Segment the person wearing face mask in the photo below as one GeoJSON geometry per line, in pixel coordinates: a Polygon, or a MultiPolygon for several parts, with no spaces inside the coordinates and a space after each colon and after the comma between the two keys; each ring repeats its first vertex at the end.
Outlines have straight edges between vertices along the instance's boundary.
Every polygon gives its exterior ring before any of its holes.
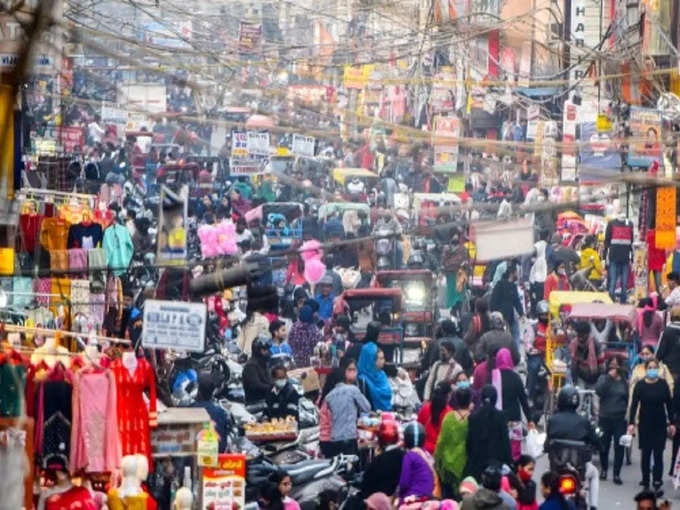
{"type": "Polygon", "coordinates": [[[565,262],[561,260],[557,260],[553,267],[553,271],[547,276],[545,281],[543,299],[549,302],[549,297],[552,291],[569,291],[571,288],[567,275],[566,266],[565,262]]]}
{"type": "Polygon", "coordinates": [[[653,486],[658,498],[662,495],[663,457],[667,436],[674,437],[676,430],[670,419],[673,415],[670,389],[665,381],[659,378],[659,364],[653,357],[646,362],[646,374],[643,380],[638,381],[633,390],[629,418],[628,434],[635,435],[636,423],[641,453],[642,486],[647,490],[650,486],[650,476],[652,455],[654,458],[653,477],[653,486]],[[639,421],[637,416],[639,408],[639,421]]]}
{"type": "Polygon", "coordinates": [[[298,407],[299,395],[297,391],[290,382],[287,376],[287,372],[285,366],[281,364],[277,364],[271,370],[271,376],[273,384],[266,397],[267,408],[264,414],[270,419],[285,419],[292,416],[297,421],[299,416],[298,407]]]}
{"type": "Polygon", "coordinates": [[[424,389],[423,397],[424,401],[429,401],[435,388],[439,383],[444,382],[450,383],[459,373],[463,371],[462,367],[457,363],[454,357],[455,351],[455,346],[452,341],[447,339],[441,343],[440,352],[440,360],[434,363],[428,376],[424,389]]]}
{"type": "Polygon", "coordinates": [[[457,390],[462,389],[470,390],[471,396],[471,409],[479,407],[481,400],[481,394],[479,390],[473,388],[469,377],[465,372],[461,372],[453,379],[452,386],[453,390],[449,404],[452,409],[458,409],[462,406],[457,400],[457,390]]]}
{"type": "Polygon", "coordinates": [[[628,386],[626,380],[621,358],[615,356],[609,359],[607,366],[607,373],[601,375],[596,384],[595,390],[600,399],[599,420],[599,426],[603,433],[600,452],[601,469],[600,474],[600,480],[606,480],[609,463],[609,450],[613,439],[614,450],[613,482],[617,485],[623,485],[620,475],[624,454],[624,448],[620,443],[620,437],[626,433],[626,413],[628,405],[628,386]]]}
{"type": "Polygon", "coordinates": [[[259,336],[252,342],[252,356],[245,364],[243,368],[243,386],[245,394],[245,401],[246,405],[259,403],[265,400],[271,388],[272,384],[267,365],[271,355],[271,339],[265,336],[259,336]]]}

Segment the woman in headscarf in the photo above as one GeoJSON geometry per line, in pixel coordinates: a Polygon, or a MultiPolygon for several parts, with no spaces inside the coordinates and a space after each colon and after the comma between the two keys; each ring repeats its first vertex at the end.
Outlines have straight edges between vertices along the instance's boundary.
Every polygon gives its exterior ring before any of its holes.
{"type": "Polygon", "coordinates": [[[310,305],[306,304],[300,310],[299,319],[292,325],[289,335],[288,342],[293,352],[295,363],[297,367],[306,367],[310,366],[310,359],[317,343],[322,340],[322,335],[314,321],[314,311],[310,305]]]}
{"type": "Polygon", "coordinates": [[[385,361],[385,355],[375,342],[367,342],[362,348],[358,363],[359,379],[366,389],[374,411],[390,411],[392,407],[391,401],[392,397],[392,391],[383,368],[385,361]]]}
{"type": "Polygon", "coordinates": [[[471,392],[469,388],[460,388],[455,391],[455,396],[458,407],[443,418],[434,455],[436,469],[441,481],[443,496],[454,496],[463,477],[463,471],[467,462],[466,451],[466,441],[468,433],[468,420],[471,409],[471,392]]]}
{"type": "Polygon", "coordinates": [[[504,413],[496,408],[498,396],[496,388],[491,385],[486,385],[482,390],[482,405],[471,414],[468,421],[468,433],[466,445],[467,461],[464,474],[479,479],[485,468],[493,461],[511,465],[512,458],[507,425],[504,413]]]}
{"type": "Polygon", "coordinates": [[[642,346],[647,346],[656,347],[664,330],[665,324],[662,316],[657,310],[657,298],[656,294],[652,294],[652,296],[641,300],[638,305],[637,318],[637,328],[642,346]]]}
{"type": "Polygon", "coordinates": [[[498,351],[495,360],[495,367],[492,371],[492,383],[500,397],[497,401],[496,407],[503,412],[508,423],[511,447],[513,459],[517,460],[521,454],[521,445],[523,434],[521,419],[521,412],[523,411],[531,429],[533,427],[526,392],[520,376],[515,372],[511,354],[507,348],[503,348],[498,351]]]}

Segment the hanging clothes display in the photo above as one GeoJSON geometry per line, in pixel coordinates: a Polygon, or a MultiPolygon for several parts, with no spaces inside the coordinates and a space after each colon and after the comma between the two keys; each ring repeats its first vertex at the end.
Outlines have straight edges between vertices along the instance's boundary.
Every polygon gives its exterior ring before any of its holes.
{"type": "Polygon", "coordinates": [[[73,388],[73,424],[71,432],[71,447],[70,468],[71,472],[112,472],[120,466],[121,450],[118,427],[116,387],[116,381],[113,373],[99,366],[86,366],[75,373],[73,388]]]}
{"type": "Polygon", "coordinates": [[[117,276],[121,276],[125,273],[133,255],[134,248],[129,231],[125,226],[115,223],[106,229],[103,236],[103,247],[106,252],[106,257],[108,265],[113,274],[117,276]]]}
{"type": "Polygon", "coordinates": [[[13,349],[5,353],[0,353],[0,417],[19,417],[25,415],[25,399],[27,368],[28,361],[17,351],[13,349]]]}
{"type": "Polygon", "coordinates": [[[123,363],[122,359],[115,360],[111,365],[111,369],[115,377],[116,385],[118,422],[123,455],[140,453],[148,457],[150,468],[153,464],[151,458],[150,435],[150,427],[155,427],[157,423],[156,394],[155,377],[151,366],[147,360],[143,359],[137,359],[137,363],[133,370],[129,370],[123,363]],[[147,409],[143,394],[145,390],[149,390],[149,408],[147,409]]]}

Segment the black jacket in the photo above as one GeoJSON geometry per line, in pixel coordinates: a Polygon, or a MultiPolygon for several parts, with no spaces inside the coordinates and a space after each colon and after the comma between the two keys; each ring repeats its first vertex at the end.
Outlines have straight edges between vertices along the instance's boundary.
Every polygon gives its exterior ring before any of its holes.
{"type": "Polygon", "coordinates": [[[293,416],[297,421],[299,417],[298,407],[299,395],[291,383],[287,382],[285,386],[279,391],[274,385],[266,395],[267,408],[265,413],[269,419],[274,418],[283,419],[289,416],[293,416]]]}
{"type": "Polygon", "coordinates": [[[523,411],[525,416],[529,421],[531,416],[526,392],[522,381],[519,375],[512,370],[501,370],[502,394],[502,407],[505,418],[509,421],[521,421],[521,412],[523,411]]]}
{"type": "Polygon", "coordinates": [[[267,398],[268,393],[272,387],[272,383],[267,366],[267,359],[259,356],[254,356],[244,365],[243,374],[243,384],[246,404],[252,404],[263,401],[267,398]]]}
{"type": "Polygon", "coordinates": [[[501,312],[508,325],[514,324],[515,320],[514,310],[520,315],[524,314],[519,297],[517,286],[515,282],[511,282],[503,277],[495,286],[492,292],[490,302],[490,307],[491,311],[497,311],[501,312]]]}
{"type": "Polygon", "coordinates": [[[599,445],[595,432],[590,422],[584,417],[574,412],[557,411],[548,422],[546,439],[544,445],[545,451],[550,452],[551,441],[557,440],[581,441],[595,450],[599,445]]]}
{"type": "Polygon", "coordinates": [[[364,472],[361,484],[361,492],[364,499],[376,492],[382,492],[390,496],[395,494],[399,482],[403,459],[405,453],[403,449],[399,447],[391,447],[375,457],[373,461],[368,464],[364,472]]]}
{"type": "Polygon", "coordinates": [[[629,388],[627,383],[623,377],[618,381],[614,379],[608,374],[604,374],[599,377],[595,387],[595,391],[600,398],[599,416],[605,418],[611,418],[625,420],[628,403],[629,388]]]}
{"type": "Polygon", "coordinates": [[[662,335],[656,355],[657,359],[665,363],[668,367],[675,380],[680,376],[680,323],[676,322],[671,322],[665,329],[662,335]]]}

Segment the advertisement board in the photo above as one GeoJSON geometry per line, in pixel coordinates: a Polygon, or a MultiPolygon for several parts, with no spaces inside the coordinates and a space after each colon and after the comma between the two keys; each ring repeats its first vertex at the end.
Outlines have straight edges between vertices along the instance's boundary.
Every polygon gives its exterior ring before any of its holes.
{"type": "Polygon", "coordinates": [[[144,306],[142,338],[142,347],[156,349],[172,349],[181,351],[204,352],[207,307],[205,303],[195,303],[176,301],[146,300],[144,306]]]}
{"type": "Polygon", "coordinates": [[[218,458],[218,467],[203,467],[202,486],[202,500],[201,509],[206,510],[243,510],[245,503],[246,456],[241,454],[220,454],[218,458]]]}
{"type": "Polygon", "coordinates": [[[630,109],[630,119],[629,123],[633,140],[630,144],[627,161],[629,166],[638,167],[648,167],[656,161],[661,167],[663,164],[662,157],[662,121],[660,111],[632,106],[630,109]]]}
{"type": "Polygon", "coordinates": [[[293,134],[292,149],[292,153],[300,156],[313,157],[315,148],[315,138],[299,134],[293,134]]]}
{"type": "Polygon", "coordinates": [[[579,149],[579,178],[581,182],[599,182],[613,176],[621,170],[622,161],[618,146],[612,139],[612,130],[597,130],[596,120],[579,123],[579,139],[581,143],[579,149]]]}
{"type": "Polygon", "coordinates": [[[434,172],[453,173],[457,172],[459,146],[456,140],[460,135],[460,120],[456,117],[436,117],[434,125],[433,145],[434,149],[434,172]]]}
{"type": "Polygon", "coordinates": [[[85,142],[84,127],[68,127],[58,126],[56,129],[57,140],[61,143],[63,151],[68,154],[76,152],[81,152],[85,142]]]}

